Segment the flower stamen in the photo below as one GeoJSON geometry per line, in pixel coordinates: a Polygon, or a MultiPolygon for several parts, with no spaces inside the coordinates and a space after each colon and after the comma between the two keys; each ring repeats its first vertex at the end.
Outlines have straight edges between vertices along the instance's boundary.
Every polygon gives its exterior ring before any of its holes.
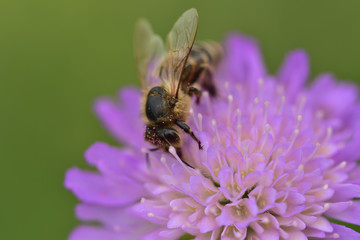
{"type": "Polygon", "coordinates": [[[270,103],[269,101],[265,101],[264,104],[265,109],[264,110],[264,119],[263,124],[266,124],[268,120],[268,111],[270,103]]]}
{"type": "Polygon", "coordinates": [[[228,95],[228,111],[227,122],[227,126],[229,127],[231,126],[232,114],[232,107],[233,97],[230,93],[230,95],[228,95]]]}
{"type": "Polygon", "coordinates": [[[181,165],[182,166],[183,166],[186,171],[191,174],[192,174],[192,172],[189,167],[185,165],[178,155],[174,147],[172,146],[170,146],[169,149],[169,151],[181,165]]]}
{"type": "Polygon", "coordinates": [[[315,147],[312,153],[306,158],[305,162],[307,162],[313,158],[319,149],[321,145],[318,141],[315,145],[315,147]]]}
{"type": "Polygon", "coordinates": [[[282,96],[281,98],[280,107],[278,108],[277,115],[281,115],[283,112],[283,110],[285,106],[286,100],[286,96],[282,96]]]}
{"type": "Polygon", "coordinates": [[[287,155],[293,147],[293,146],[300,131],[299,129],[295,129],[293,133],[293,136],[292,136],[290,144],[287,150],[285,155],[287,155]]]}
{"type": "Polygon", "coordinates": [[[203,117],[201,113],[198,113],[197,118],[198,116],[199,124],[199,131],[202,131],[202,123],[203,117]]]}

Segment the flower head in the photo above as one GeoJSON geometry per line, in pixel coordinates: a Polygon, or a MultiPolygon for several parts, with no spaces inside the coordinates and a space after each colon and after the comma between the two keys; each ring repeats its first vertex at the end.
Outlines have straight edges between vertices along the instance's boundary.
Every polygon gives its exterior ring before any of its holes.
{"type": "Polygon", "coordinates": [[[117,102],[103,97],[94,104],[96,112],[105,126],[125,147],[120,148],[97,142],[89,148],[85,154],[86,161],[97,168],[98,172],[86,171],[75,168],[68,170],[64,184],[83,202],[76,209],[77,217],[84,221],[99,222],[100,226],[84,225],[74,230],[69,239],[76,240],[108,239],[112,240],[129,239],[177,239],[187,233],[197,239],[306,239],[310,238],[343,239],[360,239],[360,234],[344,226],[330,222],[329,218],[360,225],[360,201],[355,199],[360,197],[360,169],[356,162],[360,155],[360,109],[356,87],[348,83],[338,83],[331,74],[319,75],[310,86],[305,86],[309,71],[308,58],[304,51],[296,50],[288,54],[279,72],[274,77],[267,72],[257,45],[251,38],[233,34],[224,43],[226,54],[214,79],[220,96],[211,99],[205,92],[199,105],[193,104],[189,117],[189,123],[205,147],[199,151],[197,143],[184,135],[183,156],[193,169],[182,164],[175,152],[167,153],[160,151],[149,153],[150,164],[146,164],[145,153],[148,146],[143,139],[144,125],[140,117],[140,89],[126,88],[121,91],[117,102]]]}

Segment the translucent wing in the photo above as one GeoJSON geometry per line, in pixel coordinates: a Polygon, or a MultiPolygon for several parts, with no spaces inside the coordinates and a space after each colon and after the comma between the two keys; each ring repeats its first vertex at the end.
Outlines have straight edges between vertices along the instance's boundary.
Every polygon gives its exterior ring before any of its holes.
{"type": "Polygon", "coordinates": [[[170,32],[167,37],[166,46],[167,54],[163,64],[163,70],[161,74],[162,79],[168,80],[170,85],[170,94],[177,96],[178,92],[181,82],[181,75],[195,40],[198,24],[198,15],[196,9],[192,8],[184,13],[177,21],[170,32]]]}
{"type": "Polygon", "coordinates": [[[148,21],[144,19],[140,19],[136,25],[134,36],[134,49],[136,62],[137,64],[138,76],[140,80],[141,86],[143,89],[156,84],[155,82],[159,79],[155,72],[157,66],[161,59],[164,54],[164,47],[163,42],[159,36],[153,33],[152,29],[148,21]]]}

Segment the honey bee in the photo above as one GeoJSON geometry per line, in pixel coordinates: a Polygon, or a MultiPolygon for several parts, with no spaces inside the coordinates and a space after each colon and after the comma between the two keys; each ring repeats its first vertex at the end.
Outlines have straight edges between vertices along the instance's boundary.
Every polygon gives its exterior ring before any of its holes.
{"type": "MultiPolygon", "coordinates": [[[[197,142],[199,149],[202,149],[202,144],[198,138],[187,124],[187,121],[192,102],[191,97],[196,95],[196,102],[199,103],[201,95],[201,91],[197,87],[201,87],[209,92],[210,96],[216,96],[216,88],[212,81],[214,69],[217,65],[222,55],[222,48],[218,43],[212,42],[205,42],[194,44],[198,26],[198,15],[196,9],[190,9],[183,14],[177,21],[167,36],[165,48],[161,39],[158,35],[154,34],[149,23],[145,20],[140,20],[137,24],[134,44],[135,55],[141,87],[143,91],[142,110],[142,114],[146,124],[146,128],[144,136],[146,141],[156,147],[148,150],[153,151],[160,149],[167,152],[172,145],[176,150],[181,160],[182,158],[181,146],[182,144],[182,131],[190,135],[193,140],[197,142]]],[[[182,160],[187,165],[191,167],[186,161],[182,160]]]]}

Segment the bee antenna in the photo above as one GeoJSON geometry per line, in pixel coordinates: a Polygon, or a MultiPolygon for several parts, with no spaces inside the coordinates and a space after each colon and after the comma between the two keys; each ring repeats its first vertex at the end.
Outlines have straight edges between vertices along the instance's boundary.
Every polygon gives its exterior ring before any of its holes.
{"type": "MultiPolygon", "coordinates": [[[[178,85],[176,91],[175,98],[178,99],[178,95],[182,81],[181,82],[182,78],[183,72],[185,68],[186,63],[188,59],[193,46],[193,44],[189,47],[188,52],[188,54],[182,59],[183,63],[181,71],[179,80],[178,85]]],[[[195,35],[196,37],[197,31],[196,29],[195,35]]]]}
{"type": "Polygon", "coordinates": [[[181,81],[179,81],[176,92],[175,97],[175,99],[178,99],[178,95],[180,87],[181,81]]]}
{"type": "MultiPolygon", "coordinates": [[[[181,72],[180,77],[176,91],[175,98],[176,99],[178,99],[178,96],[179,92],[181,83],[181,79],[183,72],[183,70],[185,66],[185,63],[184,65],[181,72]]],[[[185,62],[186,64],[186,59],[185,62]]]]}

